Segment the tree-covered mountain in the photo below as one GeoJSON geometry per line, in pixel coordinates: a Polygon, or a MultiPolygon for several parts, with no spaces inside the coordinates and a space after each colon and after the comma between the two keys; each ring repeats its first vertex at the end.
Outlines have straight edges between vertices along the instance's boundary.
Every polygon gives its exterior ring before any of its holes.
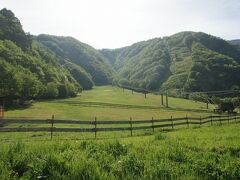
{"type": "Polygon", "coordinates": [[[137,43],[130,46],[114,50],[109,50],[105,49],[100,51],[112,62],[114,67],[118,73],[118,78],[115,79],[115,83],[135,87],[139,87],[154,90],[163,89],[161,90],[177,89],[191,91],[222,90],[236,88],[240,88],[240,78],[236,78],[240,73],[240,50],[235,46],[230,44],[226,41],[216,37],[200,32],[182,32],[168,37],[157,38],[137,43]]]}
{"type": "Polygon", "coordinates": [[[87,73],[84,69],[77,65],[68,61],[65,61],[64,63],[64,67],[68,70],[75,79],[83,88],[85,90],[91,89],[94,85],[94,83],[90,74],[87,73]]]}
{"type": "Polygon", "coordinates": [[[114,72],[110,64],[103,55],[93,48],[70,37],[61,37],[46,35],[33,36],[29,34],[25,33],[19,20],[10,10],[2,9],[0,12],[0,80],[0,99],[14,100],[18,99],[22,100],[44,98],[62,98],[74,96],[82,89],[91,89],[93,85],[110,84],[114,72]]]}
{"type": "Polygon", "coordinates": [[[4,8],[0,12],[0,40],[5,39],[13,41],[16,45],[20,47],[24,50],[30,49],[31,47],[31,38],[30,34],[26,34],[23,30],[20,22],[11,11],[4,8]]]}
{"type": "Polygon", "coordinates": [[[81,86],[83,90],[85,90],[92,89],[92,88],[94,85],[94,83],[92,79],[92,76],[88,73],[80,66],[74,63],[73,63],[67,59],[61,59],[52,51],[46,46],[42,44],[42,43],[38,41],[36,37],[33,37],[33,42],[39,46],[42,49],[51,53],[55,57],[58,62],[59,63],[66,69],[67,69],[74,78],[81,86]]]}
{"type": "Polygon", "coordinates": [[[230,40],[229,42],[234,45],[240,45],[240,39],[236,39],[234,40],[230,40]]]}
{"type": "Polygon", "coordinates": [[[82,72],[88,76],[89,78],[88,84],[90,83],[91,79],[97,85],[103,85],[110,84],[112,80],[113,72],[112,67],[106,58],[94,48],[75,39],[71,37],[63,37],[47,35],[39,35],[38,37],[37,35],[37,40],[53,52],[54,52],[61,62],[69,61],[73,64],[80,66],[82,72]]]}
{"type": "Polygon", "coordinates": [[[86,89],[91,89],[94,84],[99,85],[103,85],[113,83],[138,88],[142,88],[152,90],[169,90],[200,91],[234,89],[240,89],[240,78],[238,78],[240,73],[240,47],[237,40],[228,42],[222,39],[200,32],[183,32],[167,37],[153,39],[136,43],[130,46],[112,50],[108,49],[98,50],[71,37],[67,37],[47,35],[32,36],[24,32],[20,22],[10,10],[2,9],[0,14],[0,97],[20,99],[70,97],[76,95],[81,88],[86,89]]]}
{"type": "Polygon", "coordinates": [[[81,90],[80,86],[70,73],[60,64],[54,54],[40,47],[39,43],[35,42],[30,35],[25,33],[22,29],[21,23],[12,12],[6,9],[2,9],[0,12],[0,98],[9,100],[18,99],[24,100],[38,98],[55,98],[60,97],[62,98],[74,96],[81,90]]]}
{"type": "Polygon", "coordinates": [[[113,72],[111,65],[103,55],[89,45],[82,43],[75,39],[70,37],[61,37],[46,35],[33,36],[29,34],[25,33],[19,20],[10,10],[2,9],[0,12],[0,67],[1,71],[0,78],[0,98],[9,99],[21,99],[44,98],[53,98],[74,96],[82,89],[91,89],[94,84],[99,85],[110,84],[112,80],[113,72]]]}

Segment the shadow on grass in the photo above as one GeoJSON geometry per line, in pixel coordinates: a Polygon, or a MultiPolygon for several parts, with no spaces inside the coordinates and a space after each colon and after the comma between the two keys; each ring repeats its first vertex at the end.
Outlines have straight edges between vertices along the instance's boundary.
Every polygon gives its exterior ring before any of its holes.
{"type": "Polygon", "coordinates": [[[66,100],[70,98],[64,98],[60,99],[40,99],[35,101],[34,99],[30,104],[24,105],[9,105],[5,106],[5,111],[8,112],[6,111],[21,110],[25,110],[32,107],[35,102],[39,102],[54,103],[67,102],[66,100]]]}
{"type": "Polygon", "coordinates": [[[5,112],[9,111],[18,110],[25,110],[33,106],[31,105],[29,106],[13,106],[5,107],[5,112]]]}

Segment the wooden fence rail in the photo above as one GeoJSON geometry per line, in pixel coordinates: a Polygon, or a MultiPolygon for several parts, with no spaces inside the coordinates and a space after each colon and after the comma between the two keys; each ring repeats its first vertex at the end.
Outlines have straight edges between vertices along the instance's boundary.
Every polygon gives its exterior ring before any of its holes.
{"type": "Polygon", "coordinates": [[[160,119],[140,120],[132,120],[132,118],[129,120],[122,120],[110,121],[104,120],[100,121],[95,118],[94,121],[80,120],[58,120],[54,119],[54,114],[51,119],[43,120],[37,119],[35,120],[25,119],[5,118],[0,120],[0,132],[51,132],[51,139],[54,132],[94,132],[96,139],[97,132],[118,131],[130,131],[132,137],[132,130],[140,130],[153,129],[153,133],[156,128],[170,127],[173,128],[176,126],[182,126],[187,125],[188,128],[190,124],[191,125],[201,125],[209,123],[213,126],[213,122],[219,122],[221,123],[227,121],[229,122],[235,120],[235,121],[240,119],[240,116],[236,115],[232,116],[233,115],[216,116],[198,117],[200,118],[194,117],[173,118],[167,119],[160,119]],[[12,124],[49,124],[49,127],[9,127],[5,127],[12,124]],[[77,127],[69,128],[57,128],[53,126],[56,124],[64,124],[73,125],[71,124],[80,125],[89,125],[92,127],[84,128],[75,128],[77,127]],[[98,125],[128,125],[125,127],[98,127],[98,125]],[[161,122],[163,124],[157,124],[161,122]],[[137,124],[138,126],[133,126],[137,124]]]}
{"type": "MultiPolygon", "coordinates": [[[[25,119],[18,119],[14,118],[14,119],[11,118],[1,119],[0,123],[5,124],[50,124],[52,123],[52,119],[43,120],[33,119],[35,120],[25,119]]],[[[185,120],[188,118],[189,120],[198,121],[199,121],[199,118],[193,117],[185,117],[181,118],[164,119],[138,120],[132,120],[132,124],[139,124],[150,123],[155,122],[153,123],[162,122],[177,121],[185,120]]],[[[91,125],[95,124],[95,119],[94,121],[80,120],[60,120],[54,119],[54,124],[74,124],[87,125],[91,125]]],[[[113,121],[103,120],[101,121],[97,121],[97,124],[109,124],[107,125],[114,124],[129,124],[129,121],[127,120],[119,120],[113,121]]],[[[220,118],[223,120],[224,117],[227,119],[227,118],[231,118],[235,119],[236,118],[240,118],[240,116],[207,116],[207,117],[200,118],[203,120],[213,118],[220,118]]],[[[216,119],[215,121],[218,120],[220,119],[216,119]]]]}

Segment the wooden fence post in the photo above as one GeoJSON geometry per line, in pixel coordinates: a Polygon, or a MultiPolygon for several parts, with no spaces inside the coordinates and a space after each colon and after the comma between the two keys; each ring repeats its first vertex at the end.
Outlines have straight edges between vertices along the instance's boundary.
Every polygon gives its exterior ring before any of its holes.
{"type": "Polygon", "coordinates": [[[132,135],[132,117],[130,117],[130,125],[131,137],[132,135]]]}
{"type": "Polygon", "coordinates": [[[213,123],[212,115],[210,116],[211,120],[211,125],[212,127],[213,123]]]}
{"type": "Polygon", "coordinates": [[[145,100],[146,98],[146,93],[144,93],[145,95],[145,100]]]}
{"type": "Polygon", "coordinates": [[[187,127],[189,128],[189,124],[188,117],[186,114],[187,127]]]}
{"type": "Polygon", "coordinates": [[[171,116],[172,128],[173,130],[174,127],[173,120],[172,116],[171,116]]]}
{"type": "Polygon", "coordinates": [[[207,101],[206,105],[207,109],[209,109],[209,105],[207,101]]]}
{"type": "Polygon", "coordinates": [[[51,124],[51,140],[53,136],[53,132],[54,120],[54,115],[52,115],[51,124]]]}
{"type": "Polygon", "coordinates": [[[163,95],[163,94],[161,94],[161,105],[164,105],[163,98],[164,100],[163,95]]]}
{"type": "Polygon", "coordinates": [[[152,116],[152,130],[154,134],[154,118],[152,116]]]}
{"type": "Polygon", "coordinates": [[[220,125],[222,125],[222,123],[221,116],[219,116],[220,125]]]}
{"type": "Polygon", "coordinates": [[[200,126],[198,127],[201,127],[202,123],[202,118],[201,115],[199,121],[200,119],[200,126]]]}
{"type": "Polygon", "coordinates": [[[95,116],[95,123],[94,121],[95,128],[95,132],[94,130],[95,134],[95,140],[97,137],[97,118],[95,116]]]}
{"type": "Polygon", "coordinates": [[[229,113],[228,116],[228,123],[229,125],[230,118],[229,113]]]}

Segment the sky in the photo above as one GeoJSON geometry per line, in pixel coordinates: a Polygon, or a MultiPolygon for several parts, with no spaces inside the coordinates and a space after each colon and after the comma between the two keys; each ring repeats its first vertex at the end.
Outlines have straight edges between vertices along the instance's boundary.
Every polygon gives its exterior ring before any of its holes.
{"type": "Polygon", "coordinates": [[[158,37],[168,36],[183,31],[199,31],[214,35],[228,40],[235,39],[240,39],[240,0],[0,0],[0,8],[6,8],[12,10],[16,16],[20,19],[24,30],[34,35],[43,34],[47,34],[63,36],[71,36],[98,49],[105,48],[117,48],[130,45],[136,42],[158,37]]]}

